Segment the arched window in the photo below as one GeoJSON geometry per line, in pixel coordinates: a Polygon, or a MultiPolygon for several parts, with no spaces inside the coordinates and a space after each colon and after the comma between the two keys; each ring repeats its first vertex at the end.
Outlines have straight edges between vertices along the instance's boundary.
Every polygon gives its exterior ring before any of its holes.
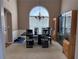
{"type": "Polygon", "coordinates": [[[29,28],[32,29],[33,29],[33,33],[35,28],[38,28],[39,30],[39,34],[43,33],[40,31],[42,31],[42,27],[43,28],[49,27],[49,14],[46,8],[45,8],[41,6],[37,6],[35,7],[30,11],[29,18],[29,28]]]}
{"type": "Polygon", "coordinates": [[[48,16],[49,18],[49,14],[47,10],[47,9],[41,6],[37,6],[33,8],[30,13],[29,16],[39,16],[39,11],[41,14],[41,16],[48,16]]]}

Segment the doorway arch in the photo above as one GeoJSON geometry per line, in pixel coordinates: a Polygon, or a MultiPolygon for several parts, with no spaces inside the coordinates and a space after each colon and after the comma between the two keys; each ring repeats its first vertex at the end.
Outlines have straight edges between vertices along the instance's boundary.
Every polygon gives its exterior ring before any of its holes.
{"type": "Polygon", "coordinates": [[[32,29],[34,34],[34,29],[37,28],[39,29],[38,32],[40,35],[42,32],[42,28],[50,27],[49,26],[49,13],[47,9],[45,7],[41,6],[36,6],[33,8],[32,9],[29,14],[29,29],[32,29]],[[40,20],[39,18],[40,16],[40,20]]]}
{"type": "Polygon", "coordinates": [[[4,29],[5,41],[6,47],[9,46],[12,42],[12,15],[10,11],[8,9],[4,8],[4,29]]]}

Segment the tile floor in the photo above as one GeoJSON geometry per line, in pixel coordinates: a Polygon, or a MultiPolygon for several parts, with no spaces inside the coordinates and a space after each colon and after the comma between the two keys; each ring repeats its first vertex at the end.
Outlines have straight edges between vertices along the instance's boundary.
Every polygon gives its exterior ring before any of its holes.
{"type": "Polygon", "coordinates": [[[27,48],[25,47],[25,43],[21,44],[16,44],[18,43],[14,44],[13,44],[6,48],[5,58],[8,59],[67,59],[63,52],[62,46],[60,46],[57,42],[53,41],[52,40],[52,45],[48,48],[43,48],[40,46],[35,45],[33,48],[27,48]]]}

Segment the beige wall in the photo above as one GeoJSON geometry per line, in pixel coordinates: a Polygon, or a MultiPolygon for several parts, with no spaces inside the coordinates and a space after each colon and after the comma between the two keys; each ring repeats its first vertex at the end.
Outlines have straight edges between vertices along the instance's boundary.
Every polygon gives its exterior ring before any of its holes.
{"type": "MultiPolygon", "coordinates": [[[[18,16],[19,14],[18,18],[19,16],[18,23],[19,30],[26,30],[29,26],[29,13],[32,8],[39,5],[39,0],[32,0],[34,1],[30,0],[18,0],[18,16]]],[[[51,22],[53,18],[53,17],[57,17],[58,16],[60,11],[60,5],[61,7],[60,3],[61,5],[61,0],[40,0],[40,4],[46,8],[47,8],[48,12],[49,10],[50,20],[50,25],[53,23],[51,22]]]]}
{"type": "Polygon", "coordinates": [[[11,12],[12,18],[12,28],[13,40],[17,37],[18,33],[18,26],[17,22],[18,24],[17,19],[18,19],[17,16],[17,0],[4,0],[4,8],[5,8],[9,11],[11,12]]]}
{"type": "Polygon", "coordinates": [[[77,10],[78,8],[78,0],[62,0],[61,11],[61,13],[66,11],[73,10],[77,10]]]}

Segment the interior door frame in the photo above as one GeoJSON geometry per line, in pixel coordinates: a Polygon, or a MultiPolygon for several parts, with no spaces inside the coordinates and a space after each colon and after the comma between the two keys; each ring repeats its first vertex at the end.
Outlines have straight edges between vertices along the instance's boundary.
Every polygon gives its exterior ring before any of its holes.
{"type": "Polygon", "coordinates": [[[8,42],[6,43],[12,43],[12,16],[10,11],[8,11],[5,7],[4,10],[4,14],[6,14],[6,18],[8,19],[5,19],[6,24],[7,22],[6,26],[7,24],[7,29],[6,30],[8,38],[7,39],[8,42]]]}

